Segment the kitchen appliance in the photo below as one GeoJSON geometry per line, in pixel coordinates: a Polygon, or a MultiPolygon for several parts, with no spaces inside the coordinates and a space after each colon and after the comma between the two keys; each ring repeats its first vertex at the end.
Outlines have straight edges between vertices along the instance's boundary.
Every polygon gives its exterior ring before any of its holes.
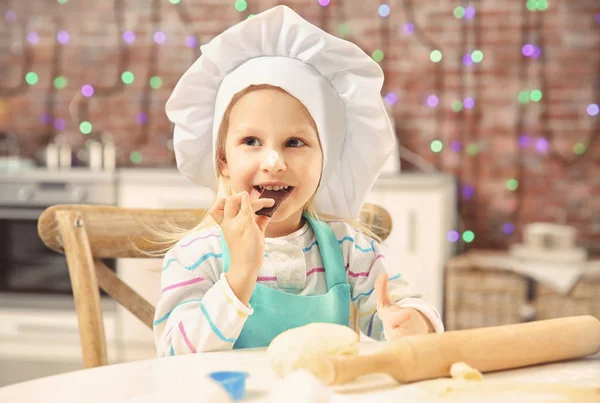
{"type": "MultiPolygon", "coordinates": [[[[29,379],[54,373],[59,368],[74,370],[81,368],[81,353],[79,347],[79,334],[68,270],[64,256],[56,253],[45,247],[37,234],[37,220],[44,209],[54,204],[77,203],[115,205],[117,200],[117,183],[115,173],[93,172],[87,169],[73,169],[59,172],[35,168],[19,171],[0,171],[0,324],[0,386],[25,379],[12,377],[17,373],[22,374],[27,373],[29,379]],[[17,371],[12,370],[17,363],[21,369],[17,371]],[[31,369],[23,370],[23,365],[30,365],[31,369]]],[[[116,303],[104,295],[102,299],[108,340],[114,340],[116,303]]],[[[105,263],[115,271],[116,264],[115,260],[109,260],[105,263]]]]}

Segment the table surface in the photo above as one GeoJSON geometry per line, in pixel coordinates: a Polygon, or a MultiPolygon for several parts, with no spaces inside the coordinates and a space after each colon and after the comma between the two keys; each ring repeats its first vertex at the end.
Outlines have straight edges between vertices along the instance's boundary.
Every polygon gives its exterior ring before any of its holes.
{"type": "MultiPolygon", "coordinates": [[[[41,402],[54,401],[63,403],[74,402],[113,402],[126,403],[143,402],[188,401],[203,402],[202,393],[198,386],[205,380],[208,373],[221,370],[240,370],[250,373],[247,383],[247,402],[267,402],[274,385],[281,381],[271,369],[264,349],[249,349],[235,351],[195,354],[133,362],[77,371],[29,381],[0,388],[0,402],[41,402]]],[[[331,402],[381,402],[415,401],[455,401],[448,398],[439,398],[431,394],[430,385],[437,385],[441,382],[456,382],[447,378],[404,385],[400,385],[384,374],[374,374],[345,385],[333,387],[331,402]]],[[[600,387],[600,354],[584,359],[541,365],[506,371],[484,374],[484,382],[561,384],[586,387],[600,387]]],[[[383,347],[383,342],[360,342],[360,354],[372,353],[383,347]]],[[[462,397],[456,401],[481,401],[482,395],[477,395],[472,400],[462,397]]],[[[507,396],[498,396],[498,401],[506,401],[507,396]]]]}

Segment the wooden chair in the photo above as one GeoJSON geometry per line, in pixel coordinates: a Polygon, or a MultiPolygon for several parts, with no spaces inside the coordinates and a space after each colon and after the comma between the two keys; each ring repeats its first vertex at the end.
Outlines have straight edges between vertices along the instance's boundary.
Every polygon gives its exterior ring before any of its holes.
{"type": "MultiPolygon", "coordinates": [[[[134,209],[110,206],[84,205],[57,205],[47,208],[40,217],[38,223],[38,233],[45,245],[57,252],[65,254],[72,287],[79,326],[84,368],[108,365],[106,342],[100,300],[99,287],[131,312],[147,326],[152,329],[155,308],[135,291],[118,278],[116,274],[103,263],[101,259],[135,258],[149,258],[148,252],[157,252],[159,248],[158,244],[152,241],[151,228],[160,229],[170,229],[172,224],[185,228],[194,228],[205,214],[205,210],[134,209]]],[[[361,212],[360,219],[363,223],[371,225],[377,235],[384,239],[389,235],[392,226],[390,214],[382,207],[372,204],[365,204],[361,212]]]]}

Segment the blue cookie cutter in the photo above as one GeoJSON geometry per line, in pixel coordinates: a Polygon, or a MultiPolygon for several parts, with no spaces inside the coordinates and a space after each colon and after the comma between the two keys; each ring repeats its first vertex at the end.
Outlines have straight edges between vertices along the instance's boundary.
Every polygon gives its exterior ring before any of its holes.
{"type": "Polygon", "coordinates": [[[209,377],[218,383],[226,390],[233,400],[240,400],[245,397],[246,387],[246,380],[249,375],[247,372],[225,371],[221,371],[217,372],[213,372],[209,374],[209,377]]]}

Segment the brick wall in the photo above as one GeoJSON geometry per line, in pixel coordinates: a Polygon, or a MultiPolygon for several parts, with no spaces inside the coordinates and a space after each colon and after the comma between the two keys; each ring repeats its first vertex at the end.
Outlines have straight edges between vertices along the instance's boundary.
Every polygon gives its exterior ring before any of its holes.
{"type": "MultiPolygon", "coordinates": [[[[541,220],[571,223],[579,228],[582,244],[600,254],[600,141],[594,142],[599,136],[600,118],[588,104],[600,104],[600,3],[596,0],[554,0],[546,9],[546,1],[528,0],[433,1],[389,0],[390,14],[385,18],[378,16],[379,1],[334,0],[325,8],[315,0],[298,0],[283,2],[326,31],[352,40],[369,54],[382,49],[386,79],[383,95],[390,95],[398,136],[403,146],[425,158],[434,168],[458,175],[461,188],[460,210],[465,224],[460,230],[473,230],[476,236],[472,246],[501,248],[517,239],[524,223],[541,220]],[[484,53],[479,64],[464,56],[478,49],[484,53]],[[431,51],[440,49],[444,58],[436,64],[430,60],[431,51]],[[444,150],[437,153],[431,151],[433,141],[440,140],[444,150]],[[429,95],[437,96],[440,102],[434,107],[426,105],[429,95]],[[516,190],[506,189],[510,178],[519,181],[516,190]],[[523,56],[522,47],[529,43],[533,56],[523,56]],[[518,101],[519,92],[523,97],[530,96],[527,104],[518,101]],[[460,5],[467,14],[460,18],[460,5]]],[[[163,166],[175,164],[169,145],[172,128],[164,114],[164,104],[180,75],[199,55],[199,49],[186,46],[192,35],[201,45],[226,28],[250,15],[275,5],[277,1],[249,0],[246,11],[236,11],[233,0],[116,0],[109,2],[89,0],[2,0],[0,8],[0,129],[19,134],[24,155],[34,156],[58,133],[78,147],[101,131],[111,131],[119,147],[119,165],[163,166]],[[79,94],[83,84],[91,84],[96,92],[90,99],[79,94]],[[90,121],[94,130],[86,136],[79,131],[80,121],[90,121]],[[123,70],[132,72],[135,80],[129,86],[120,81],[123,70]],[[37,73],[38,82],[31,86],[23,79],[28,71],[37,73]],[[129,44],[122,37],[124,31],[133,31],[136,40],[129,44]],[[154,32],[165,33],[165,43],[159,46],[154,39],[154,32]],[[151,88],[149,79],[156,76],[162,80],[160,88],[151,88]],[[55,77],[65,77],[64,88],[54,86],[55,77]],[[130,158],[137,150],[142,160],[130,158]]],[[[410,163],[403,162],[404,169],[414,169],[410,163]]]]}

